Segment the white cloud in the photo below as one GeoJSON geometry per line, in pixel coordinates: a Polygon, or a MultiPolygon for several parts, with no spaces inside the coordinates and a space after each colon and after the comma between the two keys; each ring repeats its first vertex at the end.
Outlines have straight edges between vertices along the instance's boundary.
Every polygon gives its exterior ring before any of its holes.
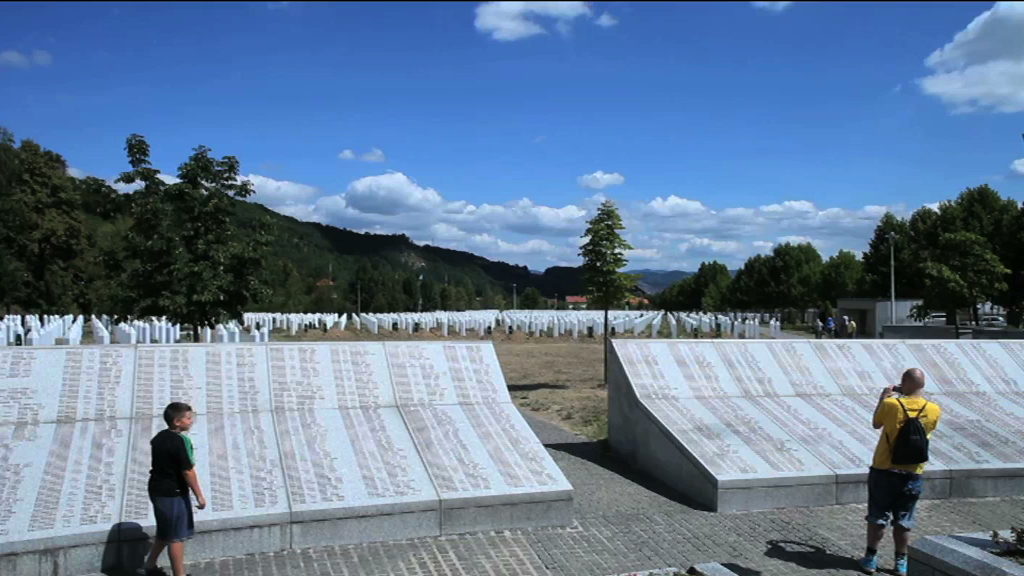
{"type": "Polygon", "coordinates": [[[72,176],[73,178],[80,179],[84,178],[89,175],[82,170],[69,166],[66,171],[68,175],[72,176]]]}
{"type": "MultiPolygon", "coordinates": [[[[513,2],[486,2],[476,6],[475,28],[480,32],[490,35],[493,39],[501,41],[513,41],[547,33],[547,29],[537,21],[541,19],[553,19],[556,29],[566,35],[571,28],[572,23],[578,18],[591,18],[593,14],[587,2],[513,2]]],[[[615,19],[606,13],[594,22],[600,26],[607,27],[613,25],[615,19]]]]}
{"type": "Polygon", "coordinates": [[[1010,168],[1015,173],[1020,175],[1024,175],[1024,158],[1020,158],[1022,159],[1018,159],[1011,163],[1010,168]]]}
{"type": "Polygon", "coordinates": [[[593,173],[580,176],[577,180],[580,186],[592,189],[603,189],[608,187],[622,185],[625,181],[625,177],[617,172],[607,173],[599,170],[593,173]]]}
{"type": "Polygon", "coordinates": [[[434,189],[421,187],[400,171],[361,178],[350,184],[345,195],[346,204],[359,212],[374,214],[392,215],[408,212],[426,212],[440,205],[442,201],[440,194],[434,189]]]}
{"type": "Polygon", "coordinates": [[[51,65],[53,61],[52,55],[48,51],[36,49],[27,54],[14,50],[5,50],[0,53],[0,67],[26,68],[37,67],[46,67],[51,65]]]}
{"type": "MultiPolygon", "coordinates": [[[[541,269],[554,265],[580,265],[578,251],[586,224],[604,198],[601,192],[561,206],[543,205],[525,197],[503,203],[477,203],[444,197],[441,192],[398,171],[353,180],[343,191],[323,194],[314,186],[250,174],[256,193],[252,200],[297,219],[328,224],[364,232],[406,234],[415,241],[473,253],[490,258],[541,269]]],[[[864,251],[879,219],[888,209],[904,218],[910,212],[902,206],[823,207],[806,200],[780,200],[753,207],[738,206],[712,207],[696,200],[671,195],[617,203],[625,225],[624,235],[633,247],[626,257],[645,268],[694,270],[702,261],[717,260],[732,269],[740,267],[749,256],[770,251],[777,243],[811,241],[826,259],[840,249],[864,251]]]]}
{"type": "Polygon", "coordinates": [[[782,12],[794,3],[791,1],[757,1],[751,3],[754,7],[768,11],[775,12],[782,12]]]}
{"type": "Polygon", "coordinates": [[[807,236],[791,235],[786,236],[778,237],[778,241],[780,244],[791,243],[789,244],[815,243],[815,240],[807,236]]]}
{"type": "Polygon", "coordinates": [[[740,242],[733,240],[718,240],[700,237],[694,237],[679,245],[680,252],[688,252],[694,249],[702,249],[713,254],[721,254],[726,255],[742,253],[744,247],[740,242]]]}
{"type": "Polygon", "coordinates": [[[997,2],[993,7],[977,17],[944,46],[931,53],[924,64],[932,70],[932,74],[917,80],[923,92],[939,98],[956,112],[989,111],[1008,113],[1024,111],[1024,2],[997,2]]]}
{"type": "Polygon", "coordinates": [[[614,26],[618,24],[618,20],[608,12],[604,12],[601,16],[596,19],[594,23],[600,27],[609,28],[614,26]]]}
{"type": "Polygon", "coordinates": [[[701,202],[671,195],[663,200],[660,196],[646,204],[645,208],[648,213],[659,216],[668,216],[695,215],[704,213],[708,210],[701,202]]]}
{"type": "Polygon", "coordinates": [[[661,252],[655,248],[648,248],[646,249],[634,249],[626,251],[626,257],[631,263],[634,261],[651,261],[661,259],[661,252]]]}
{"type": "Polygon", "coordinates": [[[308,204],[321,193],[315,187],[285,180],[278,180],[257,174],[249,174],[243,178],[252,182],[255,193],[248,200],[276,209],[286,205],[295,204],[308,204]]]}
{"type": "Polygon", "coordinates": [[[360,156],[360,160],[366,162],[370,162],[377,163],[386,161],[386,157],[383,151],[377,148],[373,148],[368,152],[360,156]]]}
{"type": "Polygon", "coordinates": [[[383,151],[378,148],[374,147],[369,151],[359,155],[352,149],[346,149],[338,154],[338,158],[344,160],[353,160],[357,159],[364,162],[377,163],[385,162],[387,159],[383,151]]]}

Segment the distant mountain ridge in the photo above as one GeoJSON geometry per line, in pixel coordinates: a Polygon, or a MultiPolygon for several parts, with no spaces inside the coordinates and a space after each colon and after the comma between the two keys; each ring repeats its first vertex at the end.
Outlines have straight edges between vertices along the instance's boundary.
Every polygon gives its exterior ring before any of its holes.
{"type": "Polygon", "coordinates": [[[628,273],[640,276],[639,287],[645,292],[649,294],[657,294],[673,284],[696,273],[690,271],[668,270],[638,269],[626,271],[628,273]]]}

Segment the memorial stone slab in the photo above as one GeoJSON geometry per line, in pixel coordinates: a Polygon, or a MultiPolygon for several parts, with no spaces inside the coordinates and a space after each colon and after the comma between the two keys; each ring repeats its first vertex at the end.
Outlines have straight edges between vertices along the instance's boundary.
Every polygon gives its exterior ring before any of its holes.
{"type": "Polygon", "coordinates": [[[401,411],[445,507],[460,504],[464,506],[523,502],[517,495],[529,495],[534,499],[547,492],[551,500],[566,498],[571,487],[541,444],[535,441],[531,431],[514,406],[510,404],[471,404],[467,405],[431,405],[402,407],[401,411]]]}
{"type": "Polygon", "coordinates": [[[886,342],[845,341],[815,341],[809,343],[830,375],[836,382],[841,394],[878,394],[882,388],[899,383],[902,374],[907,368],[915,365],[916,361],[902,342],[891,341],[886,342]]]}
{"type": "Polygon", "coordinates": [[[292,545],[296,547],[439,535],[441,523],[439,498],[397,407],[340,410],[300,410],[275,413],[291,507],[292,545]]]}
{"type": "Polygon", "coordinates": [[[20,424],[0,424],[0,555],[52,548],[105,542],[112,526],[118,522],[124,486],[123,471],[128,452],[129,421],[113,419],[62,423],[20,424]]]}
{"type": "Polygon", "coordinates": [[[492,345],[481,343],[445,342],[441,343],[386,343],[387,357],[397,402],[401,406],[428,404],[504,403],[512,402],[492,345]]]}
{"type": "Polygon", "coordinates": [[[270,411],[271,407],[265,346],[212,344],[183,346],[139,346],[136,353],[135,390],[132,413],[135,417],[160,416],[168,403],[178,401],[189,403],[197,413],[222,412],[270,411]]]}
{"type": "MultiPolygon", "coordinates": [[[[196,470],[208,501],[208,508],[196,515],[196,530],[203,531],[287,523],[289,518],[288,500],[271,412],[231,412],[211,413],[198,416],[189,434],[193,444],[196,461],[196,470]]],[[[147,530],[156,525],[146,490],[151,454],[150,439],[167,426],[160,417],[149,418],[139,417],[133,420],[122,521],[138,523],[147,530]]]]}
{"type": "Polygon", "coordinates": [[[0,423],[65,422],[129,417],[132,388],[131,378],[134,353],[133,348],[118,346],[101,347],[11,348],[0,351],[0,423]]]}
{"type": "Polygon", "coordinates": [[[379,343],[277,344],[268,347],[274,410],[325,409],[394,406],[396,402],[388,371],[384,345],[379,343]]]}
{"type": "Polygon", "coordinates": [[[757,409],[749,398],[702,398],[684,402],[669,398],[642,400],[661,423],[681,440],[683,444],[723,486],[755,485],[749,481],[754,480],[758,485],[818,483],[832,481],[834,473],[782,428],[757,409]]]}

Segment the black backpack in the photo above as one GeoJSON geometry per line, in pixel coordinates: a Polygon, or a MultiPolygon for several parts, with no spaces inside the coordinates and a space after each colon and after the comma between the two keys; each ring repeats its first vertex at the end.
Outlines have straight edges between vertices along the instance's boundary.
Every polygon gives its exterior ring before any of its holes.
{"type": "Polygon", "coordinates": [[[892,465],[911,465],[924,463],[928,461],[929,440],[923,424],[919,419],[927,404],[927,400],[918,411],[916,416],[911,417],[902,401],[897,399],[906,416],[906,420],[898,431],[892,446],[892,465]]]}

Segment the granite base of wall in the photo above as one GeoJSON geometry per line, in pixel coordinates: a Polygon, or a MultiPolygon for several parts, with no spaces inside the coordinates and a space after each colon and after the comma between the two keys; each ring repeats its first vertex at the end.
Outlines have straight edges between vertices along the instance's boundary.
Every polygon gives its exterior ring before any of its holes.
{"type": "Polygon", "coordinates": [[[915,540],[909,548],[909,576],[1024,576],[1024,566],[1015,562],[995,555],[987,550],[995,548],[987,533],[973,533],[958,535],[926,537],[915,540]]]}

